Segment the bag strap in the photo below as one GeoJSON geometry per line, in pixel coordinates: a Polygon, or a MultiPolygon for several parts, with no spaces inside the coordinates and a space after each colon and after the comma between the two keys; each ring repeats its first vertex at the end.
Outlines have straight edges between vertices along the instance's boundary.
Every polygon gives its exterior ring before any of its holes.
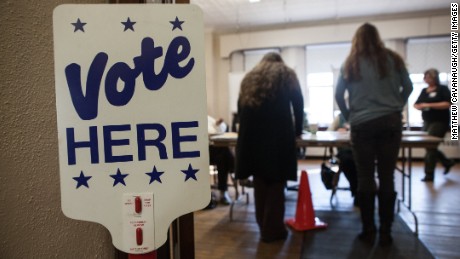
{"type": "Polygon", "coordinates": [[[328,158],[332,158],[333,156],[333,148],[331,147],[325,147],[324,152],[323,158],[323,162],[326,162],[328,158]],[[327,152],[329,149],[329,155],[328,157],[327,152]]]}
{"type": "Polygon", "coordinates": [[[324,152],[323,159],[323,163],[325,163],[327,159],[327,153],[328,147],[325,147],[324,152]]]}

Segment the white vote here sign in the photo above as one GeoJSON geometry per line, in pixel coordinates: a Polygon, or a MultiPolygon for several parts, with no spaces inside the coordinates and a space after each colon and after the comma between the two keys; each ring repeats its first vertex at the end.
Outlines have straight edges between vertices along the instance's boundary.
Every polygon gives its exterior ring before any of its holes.
{"type": "Polygon", "coordinates": [[[210,199],[209,166],[204,55],[203,19],[201,10],[194,5],[158,5],[152,4],[126,5],[59,5],[54,11],[53,23],[54,33],[56,94],[62,209],[65,215],[71,218],[101,223],[111,232],[114,245],[119,249],[133,254],[150,252],[161,246],[167,240],[167,229],[172,221],[182,215],[205,207],[210,199]]]}

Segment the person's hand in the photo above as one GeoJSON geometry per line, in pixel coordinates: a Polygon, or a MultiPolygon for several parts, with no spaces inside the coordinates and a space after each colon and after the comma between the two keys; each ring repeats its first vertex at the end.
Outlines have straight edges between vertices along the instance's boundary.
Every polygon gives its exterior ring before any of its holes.
{"type": "Polygon", "coordinates": [[[429,108],[429,104],[427,103],[416,103],[415,105],[414,103],[414,108],[416,108],[418,110],[422,110],[426,108],[429,108]]]}

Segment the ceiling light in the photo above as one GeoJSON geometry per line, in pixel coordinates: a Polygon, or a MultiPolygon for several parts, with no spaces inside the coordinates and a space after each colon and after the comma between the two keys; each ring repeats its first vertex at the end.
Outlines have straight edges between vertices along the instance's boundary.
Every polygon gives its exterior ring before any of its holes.
{"type": "Polygon", "coordinates": [[[249,0],[250,3],[253,3],[260,2],[260,0],[249,0]]]}

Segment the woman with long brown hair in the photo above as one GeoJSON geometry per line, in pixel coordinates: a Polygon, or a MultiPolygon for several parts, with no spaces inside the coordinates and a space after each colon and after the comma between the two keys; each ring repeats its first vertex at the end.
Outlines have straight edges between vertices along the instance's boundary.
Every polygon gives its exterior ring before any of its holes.
{"type": "Polygon", "coordinates": [[[256,220],[260,230],[261,240],[267,242],[285,239],[288,233],[284,224],[285,202],[284,190],[287,180],[297,180],[296,136],[302,135],[303,117],[303,98],[298,80],[294,71],[285,65],[280,55],[276,53],[267,53],[259,64],[245,76],[241,84],[238,106],[239,126],[236,150],[236,175],[238,179],[246,179],[253,175],[256,220]]]}
{"type": "Polygon", "coordinates": [[[374,220],[375,197],[378,196],[380,226],[379,231],[379,244],[384,245],[392,244],[391,229],[394,216],[394,208],[396,196],[394,185],[394,175],[402,134],[402,111],[413,88],[403,60],[399,55],[385,47],[375,26],[366,23],[359,27],[354,36],[350,53],[343,66],[338,80],[335,97],[340,110],[351,125],[351,138],[353,154],[357,168],[358,178],[357,198],[361,212],[362,231],[357,237],[363,241],[373,243],[377,232],[374,220]],[[374,171],[377,166],[378,184],[376,184],[374,171]],[[345,101],[345,92],[348,92],[348,107],[345,101]]]}

